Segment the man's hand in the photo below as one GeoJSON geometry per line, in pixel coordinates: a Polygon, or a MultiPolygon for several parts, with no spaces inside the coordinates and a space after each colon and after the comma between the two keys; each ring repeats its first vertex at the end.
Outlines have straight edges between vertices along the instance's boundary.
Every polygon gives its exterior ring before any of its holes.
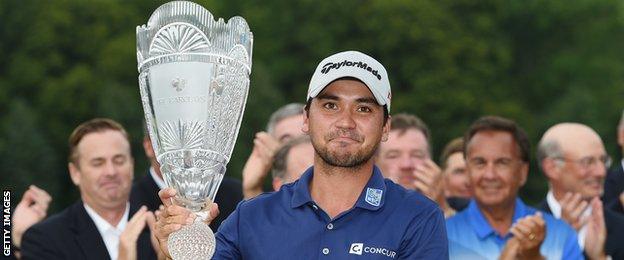
{"type": "Polygon", "coordinates": [[[589,205],[588,201],[583,200],[580,193],[572,193],[568,192],[560,202],[561,208],[561,217],[564,221],[570,225],[578,232],[583,225],[588,221],[589,218],[583,217],[583,213],[589,205]]]}
{"type": "Polygon", "coordinates": [[[417,190],[430,199],[438,203],[439,207],[443,210],[445,217],[449,217],[455,213],[455,212],[448,204],[444,195],[444,184],[442,170],[430,159],[426,159],[423,164],[417,165],[414,171],[414,178],[415,176],[414,185],[417,190]]]}
{"type": "Polygon", "coordinates": [[[273,161],[274,156],[280,146],[280,142],[265,132],[260,132],[256,134],[254,141],[254,148],[243,169],[242,177],[243,181],[243,190],[244,198],[247,199],[252,198],[262,193],[262,185],[265,178],[270,171],[273,161]]]}
{"type": "Polygon", "coordinates": [[[137,244],[138,238],[141,233],[145,227],[149,222],[154,223],[154,217],[153,213],[147,210],[148,207],[142,206],[131,218],[128,222],[125,228],[120,236],[118,252],[118,260],[133,260],[137,259],[137,244]]]}
{"type": "Polygon", "coordinates": [[[158,260],[162,260],[166,259],[164,252],[161,251],[160,248],[158,240],[156,236],[156,219],[160,219],[161,213],[164,209],[164,205],[160,205],[158,211],[157,209],[154,213],[154,219],[155,220],[151,221],[148,220],[148,226],[150,230],[150,240],[152,247],[154,250],[156,254],[158,260]]]}
{"type": "Polygon", "coordinates": [[[443,193],[443,189],[442,172],[440,168],[430,159],[426,159],[423,164],[418,165],[415,167],[414,176],[415,177],[414,184],[417,190],[432,200],[438,201],[443,193]]]}
{"type": "Polygon", "coordinates": [[[606,259],[605,247],[607,232],[604,217],[603,209],[603,205],[599,197],[596,197],[591,200],[592,211],[587,223],[587,233],[585,239],[584,246],[584,250],[589,259],[596,260],[601,259],[599,260],[606,259]]]}
{"type": "Polygon", "coordinates": [[[30,185],[28,190],[23,195],[21,200],[16,207],[12,219],[12,238],[14,246],[21,247],[21,240],[24,233],[28,228],[45,218],[47,214],[47,210],[52,198],[47,192],[39,188],[34,185],[30,185]]]}
{"type": "MultiPolygon", "coordinates": [[[[167,241],[170,234],[180,229],[185,225],[192,224],[196,217],[191,211],[183,207],[173,204],[172,199],[176,196],[176,191],[171,188],[165,188],[159,192],[159,196],[164,206],[163,210],[157,214],[157,219],[154,232],[161,250],[167,258],[171,258],[170,254],[169,254],[167,241]]],[[[205,222],[208,224],[219,214],[218,205],[215,203],[211,203],[208,207],[209,209],[208,216],[205,222]]]]}
{"type": "Polygon", "coordinates": [[[519,242],[518,252],[517,256],[523,259],[544,259],[540,252],[540,247],[545,238],[546,232],[545,223],[540,212],[537,212],[535,215],[527,216],[518,220],[511,228],[510,231],[519,242]]]}
{"type": "Polygon", "coordinates": [[[518,259],[518,254],[520,246],[519,240],[517,238],[513,237],[506,242],[506,243],[498,259],[501,260],[514,260],[518,259]]]}

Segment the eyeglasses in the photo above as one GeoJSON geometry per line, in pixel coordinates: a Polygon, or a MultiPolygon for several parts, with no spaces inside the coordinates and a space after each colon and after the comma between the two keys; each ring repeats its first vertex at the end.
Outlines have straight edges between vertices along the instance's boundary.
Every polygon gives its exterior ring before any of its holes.
{"type": "Polygon", "coordinates": [[[584,169],[589,169],[594,166],[598,164],[602,164],[605,168],[609,168],[610,167],[612,162],[611,157],[607,155],[603,155],[598,157],[590,156],[575,160],[568,159],[563,157],[557,157],[553,159],[558,160],[569,162],[576,163],[584,169]]]}

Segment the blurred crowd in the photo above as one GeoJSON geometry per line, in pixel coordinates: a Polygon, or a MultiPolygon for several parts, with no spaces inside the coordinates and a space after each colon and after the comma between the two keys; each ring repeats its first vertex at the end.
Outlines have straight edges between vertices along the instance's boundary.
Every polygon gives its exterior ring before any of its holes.
{"type": "MultiPolygon", "coordinates": [[[[624,259],[624,160],[609,157],[605,148],[602,138],[590,126],[578,123],[562,122],[554,125],[544,132],[538,144],[530,144],[522,127],[511,120],[495,116],[485,116],[477,120],[465,131],[465,135],[449,140],[436,163],[429,138],[434,131],[416,115],[395,112],[390,118],[391,125],[387,140],[380,143],[374,155],[374,161],[384,177],[408,190],[417,191],[438,205],[445,216],[450,258],[473,259],[477,257],[512,259],[521,256],[531,259],[531,254],[558,255],[565,259],[572,259],[578,252],[586,259],[624,259]],[[518,196],[518,191],[526,184],[530,160],[535,160],[548,182],[549,191],[538,205],[526,205],[518,196]],[[537,158],[530,158],[531,147],[536,150],[537,158]]],[[[68,175],[80,191],[80,200],[49,217],[48,206],[52,198],[42,187],[30,186],[15,208],[12,218],[12,249],[16,258],[40,259],[52,254],[61,259],[87,258],[91,259],[143,259],[166,258],[159,249],[159,241],[153,234],[163,209],[158,192],[166,187],[149,135],[145,133],[143,147],[151,164],[148,172],[134,181],[134,162],[127,133],[121,125],[110,119],[96,118],[80,124],[69,137],[68,175]],[[53,240],[48,234],[56,234],[53,240]]],[[[283,106],[270,116],[266,129],[255,134],[254,145],[242,172],[242,181],[225,176],[210,210],[220,212],[210,226],[216,231],[224,219],[233,212],[240,201],[251,200],[263,193],[277,191],[295,181],[314,164],[315,151],[311,138],[302,129],[306,104],[292,103],[283,106]],[[267,191],[263,184],[271,177],[271,188],[267,191]]],[[[624,113],[619,123],[614,122],[618,135],[618,144],[624,151],[624,113]]]]}

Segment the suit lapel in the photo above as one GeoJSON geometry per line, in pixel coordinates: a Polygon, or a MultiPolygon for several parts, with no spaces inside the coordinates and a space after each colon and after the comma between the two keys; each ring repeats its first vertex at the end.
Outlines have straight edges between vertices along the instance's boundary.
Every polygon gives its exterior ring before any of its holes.
{"type": "Polygon", "coordinates": [[[545,199],[537,205],[537,208],[547,213],[552,215],[552,212],[550,206],[548,204],[546,199],[545,199]]]}
{"type": "Polygon", "coordinates": [[[72,213],[71,211],[72,220],[70,229],[75,233],[76,242],[80,249],[81,249],[85,259],[99,259],[97,257],[103,257],[101,259],[111,259],[105,245],[101,235],[97,229],[95,224],[86,211],[81,200],[79,202],[72,205],[72,213]]]}

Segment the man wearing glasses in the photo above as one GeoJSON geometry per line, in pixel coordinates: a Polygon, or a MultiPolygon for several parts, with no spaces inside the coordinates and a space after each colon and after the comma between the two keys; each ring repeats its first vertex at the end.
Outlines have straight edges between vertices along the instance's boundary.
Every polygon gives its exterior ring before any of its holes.
{"type": "Polygon", "coordinates": [[[538,207],[571,225],[577,231],[579,245],[588,259],[606,259],[607,255],[615,259],[624,259],[624,218],[605,208],[600,198],[603,192],[605,176],[611,160],[607,154],[600,136],[592,129],[586,125],[575,123],[561,123],[552,127],[545,132],[538,146],[537,157],[540,167],[549,181],[550,189],[545,199],[538,207]]]}

